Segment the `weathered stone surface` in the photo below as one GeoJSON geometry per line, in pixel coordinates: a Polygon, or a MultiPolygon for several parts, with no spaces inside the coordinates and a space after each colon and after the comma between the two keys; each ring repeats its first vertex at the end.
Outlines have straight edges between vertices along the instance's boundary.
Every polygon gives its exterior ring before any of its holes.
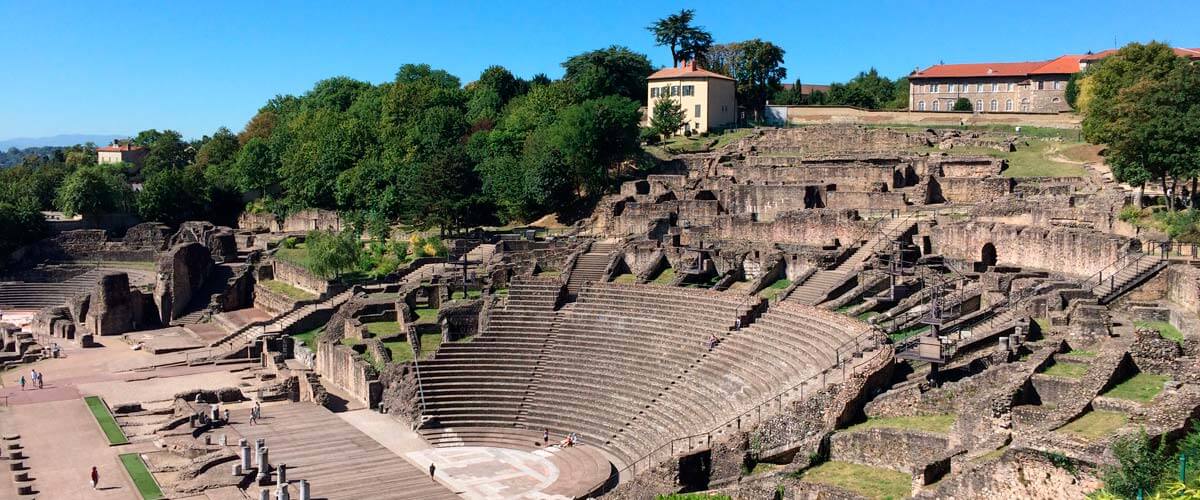
{"type": "Polygon", "coordinates": [[[176,245],[158,259],[154,301],[161,319],[165,323],[178,317],[186,308],[194,293],[201,289],[213,265],[209,250],[201,244],[192,242],[176,245]]]}
{"type": "Polygon", "coordinates": [[[133,330],[135,301],[141,297],[135,298],[130,292],[129,282],[127,273],[106,273],[100,277],[90,296],[90,308],[87,315],[87,327],[90,332],[96,335],[116,335],[133,330]]]}
{"type": "Polygon", "coordinates": [[[216,226],[206,221],[187,221],[180,225],[179,230],[171,237],[171,245],[174,246],[186,243],[198,243],[208,248],[212,257],[221,262],[232,260],[237,256],[236,240],[234,231],[230,228],[222,226],[216,226]]]}

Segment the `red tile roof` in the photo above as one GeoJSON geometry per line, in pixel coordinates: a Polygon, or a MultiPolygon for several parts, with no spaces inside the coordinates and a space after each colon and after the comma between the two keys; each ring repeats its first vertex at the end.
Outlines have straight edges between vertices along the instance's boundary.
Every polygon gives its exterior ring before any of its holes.
{"type": "MultiPolygon", "coordinates": [[[[1080,57],[1080,60],[1084,62],[1091,62],[1099,60],[1114,54],[1116,53],[1118,49],[1110,49],[1092,54],[1088,54],[1080,57]]],[[[1200,48],[1173,48],[1174,53],[1181,57],[1186,57],[1190,59],[1200,59],[1200,48]]]]}
{"type": "Polygon", "coordinates": [[[1080,71],[1080,62],[1081,56],[1077,55],[1065,55],[1048,62],[1036,69],[1030,72],[1030,74],[1072,74],[1080,71]]]}
{"type": "Polygon", "coordinates": [[[143,147],[126,144],[121,145],[114,145],[98,147],[96,149],[97,152],[126,152],[135,151],[143,149],[143,147]]]}
{"type": "Polygon", "coordinates": [[[733,78],[697,67],[694,62],[686,62],[681,66],[660,69],[648,77],[648,80],[665,79],[694,78],[715,78],[729,80],[733,80],[733,78]]]}
{"type": "MultiPolygon", "coordinates": [[[[921,71],[914,72],[909,78],[940,78],[979,77],[1026,76],[1032,74],[1045,74],[1050,72],[1038,72],[1041,68],[1053,65],[1060,60],[1045,61],[998,63],[948,64],[936,65],[921,71]]],[[[1074,69],[1063,73],[1073,73],[1079,70],[1077,61],[1074,69]]]]}

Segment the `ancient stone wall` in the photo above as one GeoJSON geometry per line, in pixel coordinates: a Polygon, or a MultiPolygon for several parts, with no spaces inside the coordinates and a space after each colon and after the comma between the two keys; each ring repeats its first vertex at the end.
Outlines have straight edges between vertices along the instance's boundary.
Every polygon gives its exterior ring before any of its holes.
{"type": "Polygon", "coordinates": [[[721,203],[730,214],[757,214],[757,221],[771,221],[781,213],[813,207],[815,203],[823,201],[820,195],[821,188],[816,186],[794,185],[735,185],[720,191],[721,203]]]}
{"type": "Polygon", "coordinates": [[[115,335],[131,331],[134,327],[134,298],[130,292],[129,281],[126,273],[106,273],[99,278],[97,284],[90,295],[88,310],[86,315],[87,329],[97,335],[115,335]]]}
{"type": "Polygon", "coordinates": [[[344,391],[357,402],[373,409],[378,404],[382,389],[376,372],[359,354],[349,347],[336,343],[323,342],[317,349],[316,371],[322,378],[322,384],[335,386],[344,391]]]}
{"type": "Polygon", "coordinates": [[[755,222],[748,216],[722,216],[717,219],[711,228],[701,228],[695,232],[695,239],[715,239],[794,244],[801,245],[828,245],[834,238],[843,243],[848,243],[861,236],[867,226],[857,219],[857,212],[852,210],[821,209],[786,213],[769,222],[755,222]]]}
{"type": "Polygon", "coordinates": [[[934,253],[962,261],[977,262],[983,260],[985,245],[992,245],[997,263],[1045,270],[1076,276],[1090,276],[1119,258],[1130,246],[1129,240],[1123,237],[1066,228],[1047,228],[976,222],[952,222],[938,224],[929,229],[934,253]]]}
{"type": "Polygon", "coordinates": [[[935,180],[944,200],[951,203],[968,204],[975,204],[993,201],[1007,196],[1011,189],[1011,180],[1003,177],[980,178],[966,177],[942,177],[935,180]]]}
{"type": "Polygon", "coordinates": [[[1178,264],[1170,266],[1164,271],[1168,285],[1166,298],[1176,305],[1182,310],[1193,315],[1200,314],[1200,269],[1189,265],[1178,264]]]}
{"type": "Polygon", "coordinates": [[[1097,476],[1098,472],[1086,463],[1070,460],[1069,464],[1057,465],[1049,454],[1036,450],[1010,449],[997,460],[968,464],[967,469],[948,477],[931,489],[918,494],[916,498],[968,498],[1058,500],[1065,498],[1083,498],[1103,486],[1097,476]]]}
{"type": "Polygon", "coordinates": [[[907,205],[904,193],[890,192],[868,192],[840,191],[826,192],[826,207],[830,209],[851,209],[880,210],[903,209],[907,205]]]}
{"type": "Polygon", "coordinates": [[[736,178],[739,184],[806,184],[810,185],[835,184],[841,189],[860,190],[868,190],[878,186],[885,186],[889,189],[895,188],[896,167],[888,165],[873,165],[862,163],[851,163],[844,165],[819,166],[811,165],[793,167],[787,166],[730,166],[718,169],[718,175],[736,178]]]}
{"type": "Polygon", "coordinates": [[[159,317],[164,324],[176,318],[185,310],[194,293],[202,287],[213,265],[209,250],[199,243],[187,243],[174,246],[166,253],[159,257],[157,264],[157,272],[154,295],[159,317]]]}
{"type": "Polygon", "coordinates": [[[946,436],[932,433],[906,429],[876,428],[870,429],[835,433],[830,440],[830,459],[870,465],[912,474],[919,473],[929,464],[945,455],[949,447],[949,442],[946,436]]]}
{"type": "Polygon", "coordinates": [[[181,224],[179,230],[171,237],[171,245],[176,245],[184,243],[198,243],[208,248],[213,258],[219,262],[231,261],[237,258],[237,246],[234,231],[230,228],[222,226],[216,226],[206,221],[188,221],[181,224]]]}
{"type": "Polygon", "coordinates": [[[294,309],[296,305],[299,301],[285,295],[273,291],[255,282],[253,289],[253,307],[263,310],[273,315],[277,315],[294,309]]]}
{"type": "Polygon", "coordinates": [[[786,106],[786,117],[791,124],[858,124],[887,125],[958,126],[964,121],[970,125],[1020,125],[1072,129],[1079,129],[1082,116],[1072,113],[1045,114],[1004,112],[1000,113],[935,112],[869,110],[843,106],[786,106]]]}
{"type": "Polygon", "coordinates": [[[316,276],[304,268],[276,258],[271,265],[273,278],[275,280],[283,282],[304,290],[320,295],[326,294],[329,290],[330,285],[329,281],[316,276]]]}
{"type": "Polygon", "coordinates": [[[438,312],[438,322],[441,327],[443,342],[450,342],[478,334],[480,330],[480,317],[483,307],[483,299],[473,300],[456,300],[442,306],[438,312]]]}

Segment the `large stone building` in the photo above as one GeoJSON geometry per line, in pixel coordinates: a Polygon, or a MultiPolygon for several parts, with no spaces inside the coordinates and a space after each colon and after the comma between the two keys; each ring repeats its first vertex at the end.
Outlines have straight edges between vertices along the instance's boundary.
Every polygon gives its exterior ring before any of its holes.
{"type": "Polygon", "coordinates": [[[114,144],[109,146],[97,147],[97,163],[101,164],[124,163],[140,164],[148,152],[145,148],[128,144],[114,144]]]}
{"type": "Polygon", "coordinates": [[[737,106],[735,92],[735,81],[730,77],[697,67],[694,60],[675,67],[662,69],[648,76],[648,96],[645,120],[648,124],[653,114],[655,103],[664,98],[672,98],[678,100],[684,112],[684,124],[680,132],[693,132],[702,133],[710,130],[734,125],[737,120],[737,106]]]}
{"type": "MultiPolygon", "coordinates": [[[[909,74],[910,90],[910,111],[952,111],[956,101],[962,97],[971,102],[971,111],[981,113],[1022,112],[1027,113],[1057,113],[1071,110],[1065,96],[1067,82],[1071,75],[1085,69],[1088,64],[1113,54],[1116,50],[1107,50],[1095,54],[1077,55],[1065,55],[1046,61],[995,63],[940,64],[909,74]]],[[[1176,55],[1200,61],[1200,49],[1174,48],[1176,55]]]]}

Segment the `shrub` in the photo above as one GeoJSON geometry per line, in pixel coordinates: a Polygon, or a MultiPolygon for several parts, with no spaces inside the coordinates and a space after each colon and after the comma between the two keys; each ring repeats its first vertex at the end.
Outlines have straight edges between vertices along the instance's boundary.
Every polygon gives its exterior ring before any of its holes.
{"type": "Polygon", "coordinates": [[[279,247],[287,249],[295,249],[298,243],[296,237],[289,236],[280,241],[279,247]]]}
{"type": "Polygon", "coordinates": [[[1141,218],[1143,214],[1142,210],[1133,205],[1127,205],[1121,209],[1118,215],[1119,220],[1129,223],[1135,222],[1141,218]]]}
{"type": "Polygon", "coordinates": [[[1103,475],[1104,491],[1126,498],[1136,498],[1139,492],[1153,492],[1170,474],[1172,462],[1166,451],[1165,434],[1159,441],[1157,446],[1153,444],[1143,428],[1138,434],[1119,437],[1112,444],[1112,451],[1119,464],[1107,470],[1103,475]]]}
{"type": "Polygon", "coordinates": [[[1197,235],[1197,224],[1200,223],[1200,211],[1190,209],[1185,211],[1167,212],[1157,212],[1154,217],[1162,226],[1165,232],[1173,239],[1178,239],[1184,241],[1200,241],[1200,236],[1197,235]]]}
{"type": "Polygon", "coordinates": [[[660,138],[659,134],[657,134],[653,128],[644,127],[639,129],[639,140],[649,145],[653,145],[659,142],[660,138]]]}
{"type": "Polygon", "coordinates": [[[969,98],[961,97],[954,102],[953,107],[953,111],[966,112],[973,111],[973,107],[969,98]]]}
{"type": "Polygon", "coordinates": [[[396,256],[397,260],[402,262],[409,260],[408,255],[409,243],[402,241],[396,241],[391,243],[391,252],[396,256]]]}

